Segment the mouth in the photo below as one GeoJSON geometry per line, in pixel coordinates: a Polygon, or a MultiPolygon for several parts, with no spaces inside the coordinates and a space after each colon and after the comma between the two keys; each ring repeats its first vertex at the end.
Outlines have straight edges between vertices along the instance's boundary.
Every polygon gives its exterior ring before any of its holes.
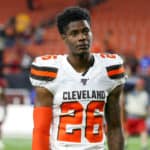
{"type": "Polygon", "coordinates": [[[77,46],[78,49],[83,50],[89,49],[89,45],[87,44],[81,44],[77,46]]]}

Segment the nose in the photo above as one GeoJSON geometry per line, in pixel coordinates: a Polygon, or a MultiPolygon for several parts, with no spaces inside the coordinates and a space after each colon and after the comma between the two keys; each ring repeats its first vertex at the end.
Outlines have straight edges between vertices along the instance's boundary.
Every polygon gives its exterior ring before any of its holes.
{"type": "Polygon", "coordinates": [[[81,41],[86,40],[86,35],[85,35],[82,33],[80,33],[78,37],[79,41],[81,41]]]}

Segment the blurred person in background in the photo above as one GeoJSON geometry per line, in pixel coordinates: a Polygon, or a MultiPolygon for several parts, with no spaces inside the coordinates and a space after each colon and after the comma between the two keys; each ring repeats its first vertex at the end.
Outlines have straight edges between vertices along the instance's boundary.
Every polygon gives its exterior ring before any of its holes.
{"type": "Polygon", "coordinates": [[[145,82],[145,88],[148,92],[150,96],[150,56],[147,56],[143,57],[140,61],[140,67],[138,71],[138,75],[139,73],[141,77],[142,76],[144,78],[145,82]]]}
{"type": "Polygon", "coordinates": [[[46,25],[43,23],[44,24],[40,24],[35,30],[33,36],[34,42],[37,44],[43,44],[44,40],[45,41],[44,37],[46,30],[46,25]]]}
{"type": "Polygon", "coordinates": [[[5,41],[4,43],[5,39],[5,29],[4,31],[5,27],[4,24],[0,24],[0,51],[2,51],[5,47],[5,43],[4,45],[5,41]]]}
{"type": "Polygon", "coordinates": [[[10,17],[6,24],[5,25],[5,47],[8,48],[15,46],[16,41],[16,37],[15,24],[15,17],[10,17]]]}
{"type": "Polygon", "coordinates": [[[0,65],[1,71],[0,72],[2,72],[3,68],[3,58],[5,47],[5,36],[4,25],[2,24],[0,24],[0,65]]]}
{"type": "Polygon", "coordinates": [[[5,94],[5,89],[7,85],[5,80],[4,79],[0,77],[0,150],[3,150],[4,149],[4,145],[2,139],[2,125],[4,122],[6,117],[7,111],[6,106],[7,108],[7,104],[5,94]]]}
{"type": "Polygon", "coordinates": [[[36,9],[38,9],[42,8],[43,4],[42,0],[26,0],[28,9],[32,11],[36,9]]]}
{"type": "Polygon", "coordinates": [[[118,42],[116,38],[115,32],[111,29],[108,29],[108,30],[105,34],[103,41],[103,47],[105,48],[103,48],[106,53],[115,53],[117,49],[118,50],[119,49],[117,45],[117,41],[118,42]]]}
{"type": "Polygon", "coordinates": [[[145,89],[145,83],[143,79],[142,78],[138,78],[136,81],[134,89],[126,94],[125,99],[125,103],[126,121],[125,128],[126,138],[133,135],[140,135],[141,139],[141,142],[142,150],[148,150],[148,134],[146,121],[148,116],[148,111],[150,107],[149,96],[146,90],[145,89]]]}
{"type": "Polygon", "coordinates": [[[16,16],[15,28],[16,32],[17,40],[21,42],[22,44],[27,45],[31,44],[33,32],[33,27],[31,23],[31,19],[29,15],[25,13],[21,13],[16,16]]]}

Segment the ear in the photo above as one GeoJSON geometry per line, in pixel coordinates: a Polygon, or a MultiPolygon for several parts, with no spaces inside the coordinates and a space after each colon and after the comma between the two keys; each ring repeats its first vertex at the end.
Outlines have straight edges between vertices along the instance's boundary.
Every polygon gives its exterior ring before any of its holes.
{"type": "Polygon", "coordinates": [[[65,41],[66,41],[66,35],[65,34],[61,34],[62,39],[65,41]]]}

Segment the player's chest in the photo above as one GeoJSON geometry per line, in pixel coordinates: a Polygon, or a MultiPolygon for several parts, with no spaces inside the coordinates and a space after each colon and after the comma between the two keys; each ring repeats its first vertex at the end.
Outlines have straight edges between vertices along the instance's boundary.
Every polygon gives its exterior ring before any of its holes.
{"type": "Polygon", "coordinates": [[[77,101],[82,103],[83,104],[87,104],[92,101],[106,101],[108,93],[109,86],[107,84],[104,76],[100,74],[98,74],[94,76],[88,75],[88,74],[84,76],[80,75],[74,77],[67,74],[63,74],[65,75],[59,79],[58,83],[56,89],[57,89],[55,93],[55,101],[54,103],[58,104],[58,105],[65,102],[73,102],[77,101]]]}

